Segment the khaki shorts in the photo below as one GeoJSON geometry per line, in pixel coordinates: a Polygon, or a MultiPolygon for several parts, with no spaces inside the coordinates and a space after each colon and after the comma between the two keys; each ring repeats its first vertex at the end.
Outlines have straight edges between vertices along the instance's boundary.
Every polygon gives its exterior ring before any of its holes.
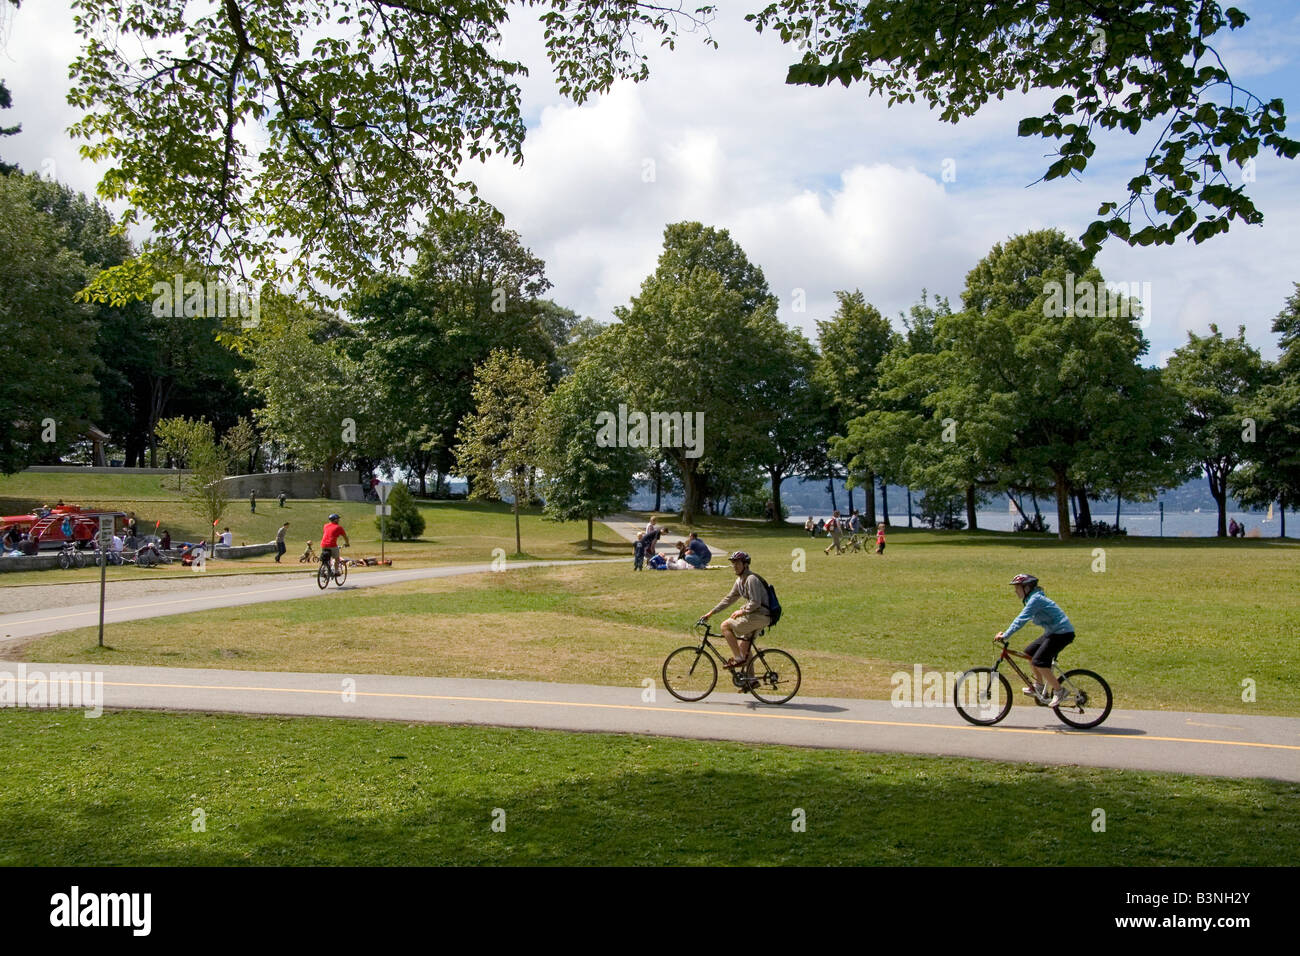
{"type": "Polygon", "coordinates": [[[737,637],[748,638],[758,631],[769,626],[770,618],[762,614],[748,614],[732,620],[732,627],[737,637]]]}

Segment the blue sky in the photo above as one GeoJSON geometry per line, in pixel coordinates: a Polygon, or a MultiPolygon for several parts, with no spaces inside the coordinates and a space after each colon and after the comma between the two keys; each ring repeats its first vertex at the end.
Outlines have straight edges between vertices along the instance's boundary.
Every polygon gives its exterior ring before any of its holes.
{"type": "MultiPolygon", "coordinates": [[[[921,105],[890,108],[858,87],[810,89],[783,84],[793,53],[770,34],[757,35],[742,16],[758,5],[724,0],[712,30],[718,51],[684,36],[675,52],[655,51],[648,83],[619,85],[608,96],[578,107],[560,97],[553,83],[534,13],[516,7],[504,43],[506,53],[528,64],[533,74],[521,83],[529,129],[523,166],[493,161],[472,171],[485,197],[497,204],[528,245],[547,262],[556,301],[604,321],[635,292],[656,261],[665,224],[689,218],[728,229],[765,273],[786,320],[811,334],[833,308],[835,290],[858,288],[887,315],[896,316],[918,298],[922,287],[958,302],[966,273],[996,242],[1029,229],[1053,227],[1079,235],[1101,201],[1122,199],[1124,183],[1139,172],[1156,130],[1106,136],[1082,179],[1031,185],[1047,167],[1049,143],[1015,136],[1020,117],[1043,112],[1052,97],[1009,98],[956,125],[945,124],[921,105]]],[[[1138,249],[1110,243],[1097,260],[1107,279],[1152,283],[1151,361],[1158,364],[1192,332],[1246,325],[1248,338],[1268,356],[1277,355],[1270,322],[1300,277],[1300,162],[1262,157],[1251,192],[1266,218],[1262,228],[1241,226],[1205,244],[1138,249]]],[[[23,123],[23,134],[4,142],[5,158],[89,191],[99,178],[64,131],[77,115],[66,102],[67,67],[78,50],[69,9],[33,2],[6,14],[0,69],[13,92],[15,106],[3,121],[23,123]]],[[[1237,82],[1265,98],[1282,97],[1293,115],[1291,134],[1300,137],[1300,3],[1273,1],[1237,3],[1253,20],[1217,46],[1237,82]]]]}

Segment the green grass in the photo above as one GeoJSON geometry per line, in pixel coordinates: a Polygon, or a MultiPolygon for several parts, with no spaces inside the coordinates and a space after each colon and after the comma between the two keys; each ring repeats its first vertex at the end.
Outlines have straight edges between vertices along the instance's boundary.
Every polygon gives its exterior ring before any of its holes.
{"type": "Polygon", "coordinates": [[[1171,775],[622,736],[329,720],[119,712],[88,720],[73,711],[6,711],[0,715],[0,737],[9,783],[0,793],[0,863],[7,865],[446,865],[450,864],[1037,865],[1047,858],[1082,865],[1169,866],[1264,866],[1290,864],[1290,848],[1300,841],[1300,788],[1293,784],[1171,775]],[[1092,832],[1097,807],[1105,811],[1106,832],[1092,832]],[[495,809],[505,810],[505,832],[492,831],[495,809]],[[792,831],[795,809],[805,812],[806,832],[792,831]],[[196,833],[194,810],[202,810],[206,829],[196,833]]]}
{"type": "MultiPolygon", "coordinates": [[[[786,617],[767,642],[794,652],[803,667],[803,695],[888,698],[893,673],[914,667],[953,672],[994,661],[991,639],[1020,609],[1006,581],[1018,570],[1034,571],[1070,616],[1080,635],[1062,656],[1062,665],[1094,668],[1111,682],[1118,708],[1300,715],[1300,687],[1293,678],[1300,660],[1300,595],[1294,584],[1300,547],[1284,543],[1135,539],[1067,544],[1009,535],[894,531],[886,555],[827,556],[800,531],[782,532],[745,522],[712,521],[701,526],[706,542],[745,548],[781,595],[786,617]],[[1256,701],[1241,700],[1243,679],[1255,681],[1256,701]],[[804,571],[791,570],[797,548],[806,549],[804,571]],[[1106,571],[1094,571],[1097,547],[1105,548],[1106,571]]],[[[667,652],[688,640],[688,625],[718,600],[730,585],[730,571],[631,573],[629,562],[490,574],[339,593],[329,599],[282,602],[110,626],[101,652],[92,629],[51,635],[21,650],[26,660],[529,679],[633,686],[657,674],[667,652]]],[[[1039,632],[1031,626],[1014,637],[1020,647],[1039,632]]]]}
{"type": "MultiPolygon", "coordinates": [[[[0,478],[0,514],[18,514],[60,500],[83,507],[135,512],[141,530],[170,529],[174,541],[211,539],[211,532],[175,492],[175,479],[169,476],[44,473],[25,472],[0,478]]],[[[418,503],[426,519],[426,532],[417,542],[387,542],[383,551],[401,567],[489,562],[496,548],[515,555],[514,519],[508,504],[457,501],[418,503]]],[[[236,545],[273,541],[281,522],[290,522],[287,559],[295,564],[309,539],[317,548],[327,515],[338,511],[352,541],[351,556],[381,554],[374,504],[320,499],[291,499],[281,509],[274,498],[259,498],[256,514],[250,512],[247,498],[233,500],[218,528],[230,527],[236,545]]],[[[586,556],[586,522],[561,523],[542,520],[539,509],[531,508],[521,516],[522,545],[527,556],[550,559],[586,556]]],[[[0,586],[99,580],[98,568],[78,569],[0,573],[0,586]]],[[[595,525],[595,555],[623,554],[629,547],[606,526],[595,525]]],[[[231,568],[251,572],[278,570],[272,555],[232,561],[231,568]]],[[[109,580],[165,576],[166,569],[109,568],[109,580]]]]}

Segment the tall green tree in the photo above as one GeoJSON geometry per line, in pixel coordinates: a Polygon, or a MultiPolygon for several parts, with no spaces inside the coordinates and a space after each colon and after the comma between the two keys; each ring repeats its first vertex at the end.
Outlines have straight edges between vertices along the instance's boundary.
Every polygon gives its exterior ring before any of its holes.
{"type": "Polygon", "coordinates": [[[824,436],[830,431],[831,421],[827,413],[828,397],[816,379],[817,354],[813,346],[800,331],[792,329],[781,329],[781,339],[759,353],[763,372],[754,384],[756,403],[753,409],[763,438],[757,458],[768,479],[773,510],[773,524],[783,525],[782,484],[790,477],[824,474],[825,453],[824,436]]]}
{"type": "Polygon", "coordinates": [[[1181,436],[1191,459],[1200,465],[1218,509],[1218,537],[1227,536],[1226,507],[1229,481],[1238,466],[1249,458],[1258,423],[1248,423],[1264,371],[1259,352],[1245,341],[1245,326],[1240,326],[1236,337],[1226,337],[1211,323],[1209,335],[1201,336],[1189,332],[1187,343],[1174,352],[1164,370],[1164,380],[1178,397],[1181,406],[1179,420],[1181,436]]]}
{"type": "Polygon", "coordinates": [[[0,290],[0,365],[7,378],[0,392],[0,472],[11,473],[38,462],[52,462],[75,441],[100,410],[95,379],[99,361],[92,351],[95,333],[92,308],[75,302],[75,295],[87,282],[88,269],[83,259],[68,244],[68,230],[58,219],[41,208],[41,185],[35,176],[0,175],[0,290]]]}
{"type": "Polygon", "coordinates": [[[463,420],[457,438],[456,455],[457,467],[469,482],[471,499],[496,499],[500,483],[507,483],[511,489],[516,535],[516,554],[522,554],[519,514],[521,503],[528,500],[531,474],[544,458],[544,432],[542,422],[547,383],[546,367],[525,357],[519,352],[500,349],[492,352],[476,370],[473,387],[474,411],[463,420]]]}
{"type": "Polygon", "coordinates": [[[600,441],[598,418],[602,412],[615,414],[620,403],[626,403],[627,396],[601,367],[592,362],[583,362],[547,396],[544,414],[544,433],[540,464],[545,477],[545,517],[557,521],[585,520],[587,524],[587,550],[593,549],[595,519],[623,509],[634,489],[636,472],[644,465],[644,453],[639,449],[600,441]]]}

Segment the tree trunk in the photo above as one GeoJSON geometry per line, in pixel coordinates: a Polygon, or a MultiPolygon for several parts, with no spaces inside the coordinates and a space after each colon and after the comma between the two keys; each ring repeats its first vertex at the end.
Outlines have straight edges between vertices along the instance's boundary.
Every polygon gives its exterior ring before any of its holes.
{"type": "Polygon", "coordinates": [[[910,486],[906,486],[907,500],[908,524],[910,530],[913,526],[913,510],[912,497],[910,491],[910,486]]]}
{"type": "Polygon", "coordinates": [[[663,465],[662,461],[656,461],[654,467],[655,499],[654,510],[657,514],[661,509],[662,487],[662,471],[663,465]]]}
{"type": "Polygon", "coordinates": [[[854,509],[854,490],[852,486],[847,486],[846,491],[848,498],[848,513],[851,514],[854,509]]]}
{"type": "Polygon", "coordinates": [[[1035,515],[1036,523],[1041,524],[1041,511],[1039,502],[1036,496],[1036,491],[1031,489],[1031,498],[1035,511],[1035,515]]]}
{"type": "Polygon", "coordinates": [[[887,498],[887,484],[886,479],[882,477],[880,480],[881,498],[881,507],[883,523],[888,527],[890,526],[890,521],[887,498]]]}
{"type": "Polygon", "coordinates": [[[587,531],[588,535],[587,544],[587,551],[593,551],[593,525],[594,521],[593,516],[589,515],[587,519],[587,531]]]}
{"type": "Polygon", "coordinates": [[[1058,534],[1059,540],[1069,540],[1071,536],[1071,521],[1069,483],[1063,470],[1054,472],[1057,504],[1058,534]]]}
{"type": "Polygon", "coordinates": [[[681,517],[682,523],[688,526],[694,524],[696,513],[701,510],[700,494],[701,488],[694,471],[688,464],[682,463],[681,470],[683,482],[683,499],[681,517]]]}
{"type": "Polygon", "coordinates": [[[782,516],[781,489],[784,480],[780,473],[773,469],[769,469],[771,485],[773,507],[774,505],[772,522],[776,525],[782,525],[784,521],[782,516]]]}
{"type": "Polygon", "coordinates": [[[1223,470],[1223,477],[1219,478],[1214,467],[1205,466],[1212,496],[1216,502],[1218,509],[1218,524],[1217,537],[1227,537],[1226,502],[1226,477],[1231,468],[1223,470]]]}
{"type": "Polygon", "coordinates": [[[872,528],[876,527],[877,519],[875,489],[875,474],[871,471],[867,471],[867,480],[864,486],[864,499],[865,523],[872,528]]]}
{"type": "Polygon", "coordinates": [[[1284,502],[1279,502],[1280,530],[1280,538],[1286,538],[1286,527],[1285,522],[1286,506],[1284,502]]]}
{"type": "Polygon", "coordinates": [[[1116,501],[1115,528],[1118,529],[1120,520],[1120,513],[1122,498],[1117,492],[1116,501]]]}
{"type": "Polygon", "coordinates": [[[519,504],[519,496],[516,492],[514,504],[514,512],[516,536],[516,554],[522,554],[520,527],[519,504]]]}
{"type": "Polygon", "coordinates": [[[978,530],[977,520],[976,503],[977,505],[976,492],[974,484],[969,484],[965,490],[965,500],[968,530],[978,530]]]}
{"type": "Polygon", "coordinates": [[[1077,494],[1077,498],[1079,505],[1079,522],[1082,527],[1089,527],[1092,523],[1090,508],[1086,486],[1080,486],[1077,494]]]}
{"type": "Polygon", "coordinates": [[[828,491],[831,501],[831,508],[832,512],[838,510],[836,502],[834,483],[834,473],[832,469],[829,475],[828,480],[828,491]]]}

